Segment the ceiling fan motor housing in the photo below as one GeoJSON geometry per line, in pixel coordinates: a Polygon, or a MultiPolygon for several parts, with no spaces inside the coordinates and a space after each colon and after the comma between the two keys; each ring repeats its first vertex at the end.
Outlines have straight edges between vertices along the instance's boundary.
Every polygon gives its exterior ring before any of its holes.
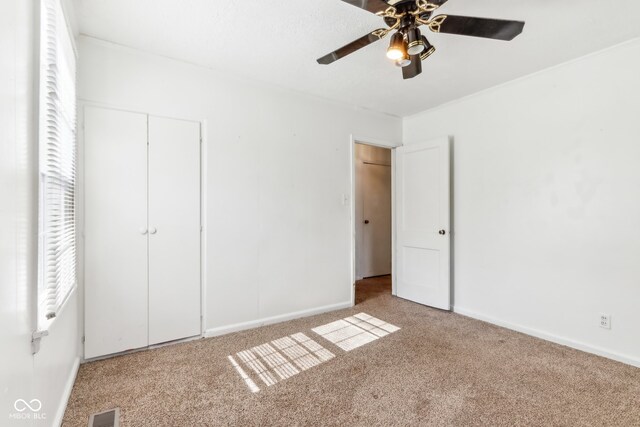
{"type": "MultiPolygon", "coordinates": [[[[410,12],[413,12],[418,9],[417,4],[415,0],[403,0],[403,1],[393,6],[400,15],[404,15],[401,23],[400,28],[404,28],[411,25],[415,25],[415,20],[410,12]]],[[[391,27],[396,23],[396,19],[392,17],[385,17],[384,20],[387,25],[391,27]]],[[[421,18],[426,19],[430,17],[432,13],[426,13],[420,15],[421,18]]]]}

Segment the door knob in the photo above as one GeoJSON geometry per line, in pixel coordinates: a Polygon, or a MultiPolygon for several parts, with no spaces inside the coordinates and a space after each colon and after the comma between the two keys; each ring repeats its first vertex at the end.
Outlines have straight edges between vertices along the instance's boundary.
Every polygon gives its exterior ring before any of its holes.
{"type": "Polygon", "coordinates": [[[147,228],[145,227],[141,227],[139,230],[140,234],[145,235],[147,234],[147,228]]]}
{"type": "Polygon", "coordinates": [[[446,233],[446,231],[444,230],[440,230],[439,233],[441,235],[445,235],[446,233]]]}
{"type": "Polygon", "coordinates": [[[153,227],[149,229],[149,233],[152,234],[156,234],[157,232],[157,228],[153,227]]]}
{"type": "Polygon", "coordinates": [[[364,224],[368,224],[371,222],[368,220],[364,220],[364,224]]]}

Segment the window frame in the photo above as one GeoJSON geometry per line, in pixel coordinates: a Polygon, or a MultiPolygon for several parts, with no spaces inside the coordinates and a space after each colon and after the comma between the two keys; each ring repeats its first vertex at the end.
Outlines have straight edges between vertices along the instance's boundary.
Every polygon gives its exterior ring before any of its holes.
{"type": "Polygon", "coordinates": [[[37,320],[36,334],[41,337],[41,331],[47,331],[64,310],[67,302],[77,287],[78,267],[78,255],[77,214],[78,210],[77,155],[77,115],[76,48],[64,8],[61,0],[40,0],[40,42],[38,52],[39,63],[38,126],[39,131],[38,162],[38,242],[37,320]],[[60,240],[69,239],[68,244],[57,251],[56,255],[50,255],[48,237],[53,236],[50,224],[56,220],[64,224],[56,228],[60,240]],[[54,287],[51,284],[52,268],[57,268],[54,287]],[[60,270],[64,270],[65,281],[58,276],[60,270]],[[56,156],[50,155],[57,147],[56,156]],[[59,155],[58,160],[50,159],[59,155]]]}

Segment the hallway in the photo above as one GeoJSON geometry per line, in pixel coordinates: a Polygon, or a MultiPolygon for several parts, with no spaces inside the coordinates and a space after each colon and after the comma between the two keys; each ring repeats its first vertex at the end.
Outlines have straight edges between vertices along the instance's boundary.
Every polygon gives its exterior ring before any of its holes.
{"type": "Polygon", "coordinates": [[[356,305],[360,304],[368,300],[374,299],[384,295],[390,295],[392,291],[392,279],[391,275],[387,275],[368,278],[356,281],[356,292],[355,301],[356,305]]]}

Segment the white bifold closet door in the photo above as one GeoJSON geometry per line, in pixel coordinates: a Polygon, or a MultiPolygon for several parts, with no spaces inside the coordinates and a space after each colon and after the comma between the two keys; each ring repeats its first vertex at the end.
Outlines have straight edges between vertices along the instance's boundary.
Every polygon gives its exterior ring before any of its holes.
{"type": "Polygon", "coordinates": [[[142,347],[148,346],[148,265],[147,210],[147,115],[99,108],[85,108],[84,157],[84,197],[85,335],[85,359],[142,347]]]}
{"type": "Polygon", "coordinates": [[[197,335],[201,333],[200,235],[200,124],[195,122],[155,117],[141,114],[88,106],[85,110],[84,167],[85,201],[85,355],[88,359],[197,335]]]}
{"type": "Polygon", "coordinates": [[[156,344],[199,334],[201,330],[200,319],[201,314],[200,253],[200,123],[149,116],[149,123],[149,267],[149,344],[156,344]]]}

